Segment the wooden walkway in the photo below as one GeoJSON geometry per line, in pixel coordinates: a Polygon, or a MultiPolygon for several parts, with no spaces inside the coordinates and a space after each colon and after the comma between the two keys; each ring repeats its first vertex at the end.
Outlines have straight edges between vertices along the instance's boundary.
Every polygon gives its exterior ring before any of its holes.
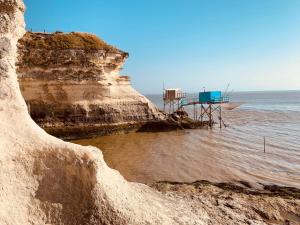
{"type": "Polygon", "coordinates": [[[229,97],[220,97],[222,98],[218,98],[208,102],[201,102],[200,103],[199,98],[185,98],[180,101],[179,105],[179,109],[180,109],[185,106],[193,105],[197,105],[199,104],[203,105],[216,104],[228,103],[229,101],[229,97]]]}

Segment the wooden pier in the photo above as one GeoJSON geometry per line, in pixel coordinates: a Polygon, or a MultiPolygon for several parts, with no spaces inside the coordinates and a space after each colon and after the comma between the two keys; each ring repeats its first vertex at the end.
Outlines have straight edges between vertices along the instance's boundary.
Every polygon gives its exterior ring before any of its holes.
{"type": "Polygon", "coordinates": [[[225,126],[222,115],[222,104],[229,103],[230,100],[228,96],[222,96],[222,93],[220,91],[206,92],[199,92],[199,98],[186,98],[186,95],[181,93],[180,89],[172,89],[173,90],[177,90],[178,92],[177,98],[170,98],[165,90],[164,97],[164,110],[166,110],[166,105],[169,104],[169,113],[173,113],[176,111],[184,111],[184,107],[193,106],[193,119],[201,122],[201,124],[207,124],[211,128],[213,127],[216,116],[219,122],[219,126],[221,129],[223,124],[225,126]]]}

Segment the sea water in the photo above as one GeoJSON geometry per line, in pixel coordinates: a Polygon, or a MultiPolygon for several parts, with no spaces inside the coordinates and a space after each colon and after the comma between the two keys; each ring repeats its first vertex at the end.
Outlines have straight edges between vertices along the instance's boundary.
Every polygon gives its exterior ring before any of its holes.
{"type": "MultiPolygon", "coordinates": [[[[152,133],[133,133],[121,135],[117,135],[74,141],[81,144],[98,146],[103,152],[104,157],[109,166],[117,170],[130,181],[140,182],[149,184],[158,181],[169,181],[190,182],[198,180],[208,180],[218,182],[224,182],[247,181],[254,184],[261,183],[300,187],[300,91],[278,91],[274,92],[244,92],[234,93],[230,96],[232,101],[244,103],[238,108],[230,111],[223,110],[224,121],[227,127],[220,129],[217,124],[213,129],[202,129],[166,132],[152,133]],[[266,151],[264,154],[264,136],[266,140],[266,151]]],[[[161,95],[148,95],[149,99],[161,109],[163,105],[161,95]]],[[[185,108],[192,115],[192,108],[185,108]]]]}

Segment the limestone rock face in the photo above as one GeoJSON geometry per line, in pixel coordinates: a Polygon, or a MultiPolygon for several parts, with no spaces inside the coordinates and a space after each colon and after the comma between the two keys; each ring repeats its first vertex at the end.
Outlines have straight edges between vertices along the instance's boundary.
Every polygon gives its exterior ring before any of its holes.
{"type": "Polygon", "coordinates": [[[93,35],[84,33],[62,33],[58,32],[53,34],[33,33],[28,32],[19,42],[18,73],[21,91],[27,103],[31,117],[43,128],[53,134],[63,137],[72,136],[76,137],[76,133],[85,136],[97,134],[97,130],[102,131],[103,127],[108,125],[112,126],[129,123],[135,123],[159,120],[165,118],[152,103],[142,95],[132,88],[129,76],[120,76],[120,70],[129,54],[107,44],[97,37],[93,35]]]}
{"type": "Polygon", "coordinates": [[[86,147],[64,142],[49,135],[33,122],[27,111],[26,105],[19,89],[15,67],[17,41],[24,33],[24,27],[23,14],[24,8],[22,0],[0,0],[0,134],[0,225],[37,225],[48,224],[63,225],[136,224],[205,224],[206,216],[200,209],[192,210],[184,200],[171,198],[162,195],[145,185],[127,182],[118,172],[107,167],[100,150],[90,147],[86,147]]]}
{"type": "Polygon", "coordinates": [[[223,184],[210,186],[206,183],[196,182],[191,185],[181,184],[159,184],[158,188],[162,193],[156,191],[145,185],[127,182],[118,172],[107,167],[100,150],[92,147],[85,147],[65,142],[49,135],[33,122],[27,111],[26,104],[19,89],[15,68],[16,48],[17,41],[24,33],[23,11],[24,7],[21,0],[0,0],[0,149],[0,225],[98,225],[102,224],[113,225],[143,225],[156,224],[171,225],[177,224],[184,225],[219,224],[299,224],[299,209],[300,205],[299,192],[293,189],[283,189],[283,193],[288,199],[281,199],[279,193],[267,193],[265,189],[261,194],[248,195],[254,190],[243,190],[239,187],[233,187],[223,184]],[[292,196],[286,196],[288,192],[292,192],[292,196]]]}

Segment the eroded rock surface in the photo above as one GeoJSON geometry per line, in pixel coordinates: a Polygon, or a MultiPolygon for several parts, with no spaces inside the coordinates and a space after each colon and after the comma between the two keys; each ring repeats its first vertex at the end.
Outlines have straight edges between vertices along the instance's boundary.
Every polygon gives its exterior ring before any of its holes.
{"type": "MultiPolygon", "coordinates": [[[[152,224],[184,224],[188,225],[217,224],[296,224],[299,216],[299,201],[297,191],[293,189],[286,189],[286,196],[254,195],[250,193],[243,193],[210,184],[203,187],[201,183],[189,184],[163,184],[155,186],[161,193],[145,185],[127,182],[118,172],[107,167],[100,150],[92,147],[85,147],[65,142],[49,135],[33,122],[27,111],[26,104],[19,89],[15,68],[16,48],[17,41],[24,33],[23,13],[24,7],[21,0],[0,0],[0,148],[0,225],[7,225],[92,225],[101,224],[114,225],[131,224],[135,225],[152,224]],[[288,194],[292,190],[296,195],[288,194]]],[[[274,187],[269,187],[268,192],[274,192],[274,187]]]]}
{"type": "Polygon", "coordinates": [[[296,225],[300,224],[300,190],[296,188],[282,187],[274,185],[269,186],[265,186],[261,189],[253,189],[248,182],[240,182],[239,184],[223,183],[214,183],[206,181],[197,181],[192,183],[160,182],[153,184],[152,186],[169,197],[178,197],[180,196],[186,200],[193,202],[191,207],[204,209],[208,214],[210,218],[207,224],[220,224],[224,225],[243,224],[257,225],[261,224],[286,225],[296,225]]]}
{"type": "Polygon", "coordinates": [[[73,138],[94,136],[137,127],[144,122],[161,120],[165,118],[152,103],[142,95],[132,88],[129,76],[120,76],[120,70],[129,54],[109,45],[94,35],[83,33],[63,33],[59,32],[50,34],[28,32],[19,42],[19,49],[18,72],[21,91],[27,103],[30,115],[40,126],[53,135],[65,138],[73,138]]]}
{"type": "Polygon", "coordinates": [[[21,0],[0,0],[0,133],[0,225],[62,224],[66,225],[83,224],[88,225],[103,224],[204,224],[207,215],[199,209],[196,213],[189,208],[179,199],[173,199],[164,196],[144,185],[126,182],[118,172],[108,168],[104,161],[100,150],[90,147],[85,148],[74,144],[64,142],[49,135],[32,121],[27,111],[26,104],[19,89],[15,67],[17,41],[24,33],[23,13],[24,7],[21,0]]]}

